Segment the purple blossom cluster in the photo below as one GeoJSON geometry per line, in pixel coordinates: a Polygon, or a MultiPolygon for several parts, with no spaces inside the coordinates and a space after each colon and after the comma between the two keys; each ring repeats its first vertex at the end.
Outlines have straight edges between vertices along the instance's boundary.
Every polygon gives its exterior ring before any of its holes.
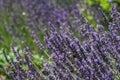
{"type": "MultiPolygon", "coordinates": [[[[7,62],[8,62],[8,66],[3,66],[6,71],[9,77],[13,80],[26,80],[24,79],[33,80],[115,80],[116,76],[116,75],[120,75],[120,20],[120,13],[116,11],[116,7],[113,7],[110,13],[112,21],[113,22],[106,21],[108,30],[103,29],[106,27],[101,24],[97,24],[96,28],[89,24],[89,23],[82,15],[79,11],[78,7],[76,6],[76,2],[72,2],[75,4],[67,5],[67,8],[63,5],[62,7],[53,5],[53,2],[50,2],[50,0],[22,0],[19,2],[19,0],[15,0],[21,4],[19,5],[24,9],[28,19],[27,20],[27,25],[28,25],[32,28],[31,35],[37,46],[44,54],[42,55],[47,55],[49,58],[47,62],[46,59],[44,64],[43,62],[43,66],[40,65],[40,69],[32,60],[35,59],[33,54],[31,53],[29,48],[25,47],[23,52],[21,53],[17,52],[14,47],[11,48],[13,52],[16,59],[13,59],[8,57],[6,52],[3,49],[4,56],[7,62]],[[44,36],[44,43],[41,42],[38,37],[34,31],[35,30],[37,26],[37,29],[44,30],[45,35],[44,36]],[[76,37],[74,33],[74,31],[78,31],[78,36],[76,37]],[[44,26],[48,26],[47,28],[43,27],[40,25],[44,26]],[[44,51],[47,49],[49,52],[44,51]]],[[[61,4],[61,0],[58,0],[59,4],[61,4]]],[[[4,1],[5,0],[1,0],[1,2],[4,1]]],[[[19,16],[22,14],[18,14],[19,16]]],[[[18,22],[20,21],[15,21],[18,22]]]]}
{"type": "Polygon", "coordinates": [[[33,55],[32,55],[30,51],[29,53],[29,49],[27,46],[24,50],[24,54],[22,54],[22,56],[21,56],[19,52],[16,51],[14,47],[12,47],[12,50],[16,58],[16,61],[10,58],[10,60],[6,54],[6,53],[3,49],[3,51],[5,58],[9,64],[9,66],[7,67],[4,66],[4,70],[5,69],[12,80],[23,80],[27,79],[32,80],[36,79],[39,80],[45,80],[43,78],[39,73],[37,69],[34,64],[33,64],[31,59],[33,59],[33,55]],[[22,57],[23,56],[24,56],[24,58],[22,57]]]}

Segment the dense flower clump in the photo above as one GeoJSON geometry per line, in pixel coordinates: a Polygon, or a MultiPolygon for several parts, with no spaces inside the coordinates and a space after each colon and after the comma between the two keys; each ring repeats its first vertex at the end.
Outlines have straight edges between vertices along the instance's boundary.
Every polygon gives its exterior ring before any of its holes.
{"type": "MultiPolygon", "coordinates": [[[[76,1],[69,5],[68,6],[66,1],[66,6],[56,6],[49,0],[29,0],[21,1],[17,0],[20,4],[18,8],[21,6],[21,11],[23,8],[26,12],[25,11],[24,15],[26,14],[28,18],[27,17],[27,22],[26,24],[31,27],[30,32],[31,30],[31,35],[37,46],[43,54],[47,56],[49,61],[45,61],[41,67],[39,69],[37,65],[42,65],[32,62],[33,59],[35,59],[34,56],[29,48],[30,47],[25,47],[22,53],[19,53],[19,51],[16,51],[14,47],[11,47],[16,59],[12,59],[8,57],[4,49],[3,51],[5,58],[9,65],[7,66],[4,65],[4,69],[5,69],[9,77],[13,80],[26,80],[24,79],[33,80],[115,80],[116,76],[120,76],[120,13],[116,11],[116,7],[112,8],[110,13],[112,22],[106,20],[107,26],[104,26],[101,23],[97,24],[96,28],[89,24],[89,23],[82,15],[79,11],[78,7],[76,6],[77,2],[78,1],[76,1]],[[44,30],[44,39],[43,43],[41,42],[36,34],[36,29],[43,30],[44,30]],[[107,31],[103,28],[107,27],[107,31]],[[77,33],[77,35],[75,35],[75,30],[77,33]],[[46,26],[47,24],[47,27],[43,27],[46,26]],[[45,2],[48,1],[47,3],[45,2]]],[[[13,14],[9,14],[11,15],[9,16],[11,20],[12,21],[15,15],[11,16],[13,14]]],[[[14,13],[21,18],[19,13],[14,13]]],[[[15,7],[13,11],[17,12],[16,10],[15,7]]],[[[59,4],[62,1],[58,0],[59,4]]],[[[17,19],[14,21],[19,22],[17,19]]],[[[17,2],[15,3],[10,3],[12,4],[16,4],[17,2]]],[[[7,6],[3,7],[4,8],[7,6]]]]}

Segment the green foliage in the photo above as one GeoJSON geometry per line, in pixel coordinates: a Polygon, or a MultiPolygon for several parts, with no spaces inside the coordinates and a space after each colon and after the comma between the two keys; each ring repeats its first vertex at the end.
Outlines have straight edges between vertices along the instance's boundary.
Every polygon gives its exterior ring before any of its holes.
{"type": "Polygon", "coordinates": [[[99,5],[105,10],[110,10],[110,5],[108,0],[87,0],[86,2],[90,5],[96,5],[96,3],[99,7],[99,5]]]}

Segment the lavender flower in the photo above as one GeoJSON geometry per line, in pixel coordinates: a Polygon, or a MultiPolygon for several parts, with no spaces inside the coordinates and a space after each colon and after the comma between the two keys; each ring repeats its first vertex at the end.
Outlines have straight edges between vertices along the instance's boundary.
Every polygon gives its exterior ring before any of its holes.
{"type": "MultiPolygon", "coordinates": [[[[98,23],[96,29],[83,17],[75,3],[70,5],[66,8],[65,9],[63,5],[61,5],[61,7],[53,5],[52,4],[54,3],[47,2],[43,0],[39,0],[31,1],[26,0],[24,1],[20,1],[20,6],[21,6],[20,10],[21,12],[23,7],[26,14],[27,20],[25,20],[32,37],[40,51],[41,51],[43,55],[47,55],[48,59],[45,56],[43,65],[35,64],[34,61],[34,55],[31,51],[29,47],[25,47],[23,52],[21,55],[20,53],[16,51],[14,47],[11,47],[12,51],[14,54],[15,59],[10,58],[10,60],[7,55],[7,54],[3,49],[3,53],[5,57],[5,58],[9,65],[5,67],[4,67],[11,79],[16,80],[22,80],[27,79],[32,80],[36,79],[37,80],[82,80],[80,79],[87,80],[114,80],[116,76],[116,75],[120,75],[120,37],[119,32],[120,26],[119,22],[120,14],[114,7],[112,8],[111,13],[112,22],[108,22],[107,27],[108,25],[108,31],[105,31],[105,27],[102,24],[98,23]],[[43,29],[44,29],[46,28],[44,35],[44,39],[43,44],[39,39],[39,38],[36,33],[40,34],[43,29]],[[78,36],[79,37],[75,36],[74,31],[78,31],[78,36]],[[44,27],[47,26],[49,27],[44,27]]],[[[14,24],[14,16],[16,15],[21,16],[21,14],[17,11],[16,11],[18,7],[16,9],[13,5],[12,7],[13,11],[18,12],[18,15],[17,13],[15,14],[11,12],[10,18],[12,22],[11,24],[14,24]]],[[[4,9],[5,8],[10,5],[6,5],[2,4],[4,9]]],[[[15,23],[19,22],[19,19],[18,22],[15,18],[15,23]]],[[[19,4],[16,2],[11,4],[19,4]]],[[[61,4],[61,1],[59,1],[58,4],[61,4]]],[[[68,2],[63,3],[67,5],[68,2]]],[[[3,1],[0,2],[3,3],[5,2],[3,1]]],[[[9,1],[5,3],[10,3],[9,1]]]]}

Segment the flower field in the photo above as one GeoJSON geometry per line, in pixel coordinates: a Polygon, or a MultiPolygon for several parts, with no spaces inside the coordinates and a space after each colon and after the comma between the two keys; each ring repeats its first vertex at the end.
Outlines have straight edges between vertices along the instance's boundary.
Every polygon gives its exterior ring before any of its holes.
{"type": "Polygon", "coordinates": [[[119,7],[120,1],[118,0],[61,0],[0,0],[0,80],[120,80],[120,5],[119,7]]]}

